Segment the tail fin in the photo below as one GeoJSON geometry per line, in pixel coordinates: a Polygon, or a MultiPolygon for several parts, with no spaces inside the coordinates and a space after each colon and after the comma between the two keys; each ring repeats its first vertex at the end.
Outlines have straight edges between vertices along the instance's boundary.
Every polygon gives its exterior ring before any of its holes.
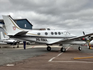
{"type": "Polygon", "coordinates": [[[3,16],[3,19],[5,24],[5,28],[9,36],[10,35],[14,35],[22,31],[19,27],[11,17],[10,15],[6,16],[3,16]]]}
{"type": "Polygon", "coordinates": [[[7,39],[9,38],[5,38],[2,32],[0,32],[0,39],[2,40],[7,39]]]}

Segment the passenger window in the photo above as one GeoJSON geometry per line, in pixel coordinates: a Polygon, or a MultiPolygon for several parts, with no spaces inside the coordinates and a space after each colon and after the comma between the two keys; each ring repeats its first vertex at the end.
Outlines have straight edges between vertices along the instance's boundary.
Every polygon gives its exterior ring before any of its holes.
{"type": "Polygon", "coordinates": [[[58,32],[59,35],[62,33],[58,32]]]}
{"type": "Polygon", "coordinates": [[[55,35],[57,35],[57,32],[55,32],[55,35]]]}
{"type": "Polygon", "coordinates": [[[53,32],[51,32],[51,35],[53,35],[53,32]]]}
{"type": "Polygon", "coordinates": [[[48,35],[47,31],[46,33],[45,31],[45,35],[48,35]]]}
{"type": "Polygon", "coordinates": [[[37,33],[37,35],[40,35],[40,33],[37,33]]]}

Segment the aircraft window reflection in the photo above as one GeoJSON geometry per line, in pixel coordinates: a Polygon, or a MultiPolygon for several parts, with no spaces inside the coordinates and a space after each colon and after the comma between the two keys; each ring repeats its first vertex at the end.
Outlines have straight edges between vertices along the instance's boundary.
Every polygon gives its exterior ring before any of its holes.
{"type": "Polygon", "coordinates": [[[39,35],[40,35],[40,33],[36,33],[39,35]]]}
{"type": "Polygon", "coordinates": [[[46,33],[45,31],[45,35],[48,35],[47,31],[46,33]]]}

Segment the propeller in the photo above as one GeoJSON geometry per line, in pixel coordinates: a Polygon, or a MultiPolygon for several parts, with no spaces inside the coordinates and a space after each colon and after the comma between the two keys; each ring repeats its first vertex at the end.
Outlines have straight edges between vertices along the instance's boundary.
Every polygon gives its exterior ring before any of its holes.
{"type": "MultiPolygon", "coordinates": [[[[92,48],[90,46],[90,44],[91,38],[92,37],[89,36],[85,37],[88,49],[92,48]]],[[[84,31],[83,30],[83,35],[86,35],[84,31]]]]}

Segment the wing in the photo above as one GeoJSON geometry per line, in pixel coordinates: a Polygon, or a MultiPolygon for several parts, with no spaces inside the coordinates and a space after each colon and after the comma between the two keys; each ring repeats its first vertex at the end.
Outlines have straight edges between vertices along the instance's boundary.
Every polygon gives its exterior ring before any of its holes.
{"type": "Polygon", "coordinates": [[[77,37],[64,39],[65,40],[61,40],[57,42],[56,42],[52,44],[57,44],[57,43],[61,44],[63,42],[67,42],[75,40],[81,41],[81,39],[89,36],[93,35],[93,33],[89,33],[91,34],[85,34],[87,35],[77,37]]]}

